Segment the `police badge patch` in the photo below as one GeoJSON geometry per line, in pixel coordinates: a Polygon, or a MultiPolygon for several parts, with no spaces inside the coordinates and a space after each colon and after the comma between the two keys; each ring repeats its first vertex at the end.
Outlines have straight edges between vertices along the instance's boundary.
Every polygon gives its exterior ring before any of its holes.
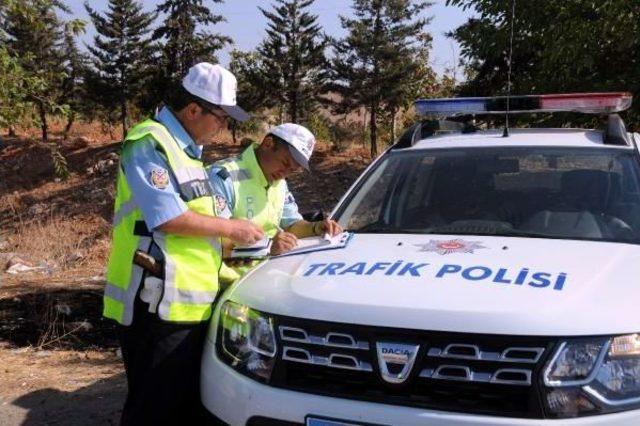
{"type": "Polygon", "coordinates": [[[151,182],[153,186],[159,189],[165,189],[169,184],[169,178],[168,171],[165,169],[156,168],[151,171],[151,182]]]}
{"type": "Polygon", "coordinates": [[[444,241],[436,240],[430,240],[429,243],[423,244],[413,244],[416,246],[422,248],[418,251],[425,252],[433,252],[444,255],[455,253],[469,253],[473,254],[477,249],[484,249],[488,248],[484,246],[478,241],[467,241],[459,239],[458,239],[444,241]]]}
{"type": "Polygon", "coordinates": [[[226,208],[227,207],[227,203],[224,197],[221,196],[216,194],[215,196],[214,194],[214,201],[215,211],[217,215],[221,214],[226,208]]]}

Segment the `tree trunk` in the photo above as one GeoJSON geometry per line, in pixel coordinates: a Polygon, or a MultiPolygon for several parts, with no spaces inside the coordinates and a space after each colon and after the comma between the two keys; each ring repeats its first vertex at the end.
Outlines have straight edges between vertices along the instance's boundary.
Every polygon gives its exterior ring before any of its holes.
{"type": "Polygon", "coordinates": [[[8,136],[11,137],[16,137],[16,131],[14,126],[9,126],[8,131],[8,136]]]}
{"type": "Polygon", "coordinates": [[[237,142],[237,123],[234,123],[231,127],[231,131],[233,142],[233,144],[236,144],[237,142]]]}
{"type": "Polygon", "coordinates": [[[290,121],[293,123],[297,123],[298,117],[297,97],[295,92],[291,91],[289,95],[289,113],[290,121]]]}
{"type": "Polygon", "coordinates": [[[75,113],[71,112],[68,118],[68,120],[63,133],[63,139],[66,140],[68,139],[69,133],[75,121],[75,113]]]}
{"type": "Polygon", "coordinates": [[[393,107],[391,111],[392,116],[391,135],[391,144],[395,143],[396,139],[396,124],[397,108],[393,107]]]}
{"type": "Polygon", "coordinates": [[[122,137],[123,141],[126,135],[127,127],[127,117],[128,113],[127,109],[126,100],[122,100],[121,103],[121,117],[122,133],[122,137]]]}
{"type": "Polygon", "coordinates": [[[377,110],[376,106],[372,105],[371,109],[370,122],[370,127],[371,149],[371,158],[374,159],[377,155],[377,125],[376,121],[377,119],[376,114],[377,116],[377,110]]]}
{"type": "Polygon", "coordinates": [[[48,139],[48,125],[46,115],[46,111],[44,105],[42,101],[38,102],[38,110],[41,122],[42,141],[47,143],[48,139]]]}
{"type": "Polygon", "coordinates": [[[367,117],[367,111],[366,107],[362,107],[363,118],[362,125],[362,145],[364,149],[366,146],[366,137],[367,117]]]}

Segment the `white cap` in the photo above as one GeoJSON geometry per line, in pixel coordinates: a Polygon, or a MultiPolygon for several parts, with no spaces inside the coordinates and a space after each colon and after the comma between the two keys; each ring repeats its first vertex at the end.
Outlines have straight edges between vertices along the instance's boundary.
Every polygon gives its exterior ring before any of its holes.
{"type": "Polygon", "coordinates": [[[296,162],[309,171],[308,161],[312,154],[315,143],[315,137],[308,129],[300,125],[292,123],[285,123],[271,128],[267,133],[277,136],[289,144],[289,150],[296,162]]]}
{"type": "Polygon", "coordinates": [[[236,104],[237,81],[234,75],[220,65],[202,62],[191,67],[182,82],[183,87],[191,94],[211,104],[218,106],[234,119],[238,121],[246,121],[250,115],[236,104]]]}

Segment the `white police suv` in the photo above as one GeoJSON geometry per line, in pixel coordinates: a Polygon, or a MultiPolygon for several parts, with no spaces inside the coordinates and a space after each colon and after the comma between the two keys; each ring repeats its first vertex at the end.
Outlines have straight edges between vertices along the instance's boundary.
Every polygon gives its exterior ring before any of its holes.
{"type": "Polygon", "coordinates": [[[446,115],[504,112],[508,101],[512,112],[578,111],[610,114],[603,130],[541,129],[479,130],[465,123],[424,120],[411,128],[359,177],[331,215],[354,235],[345,248],[278,257],[263,263],[225,293],[215,311],[202,360],[202,402],[215,416],[232,425],[640,425],[640,141],[640,135],[627,132],[617,113],[631,105],[629,93],[607,93],[516,97],[431,100],[416,102],[419,113],[446,115]]]}

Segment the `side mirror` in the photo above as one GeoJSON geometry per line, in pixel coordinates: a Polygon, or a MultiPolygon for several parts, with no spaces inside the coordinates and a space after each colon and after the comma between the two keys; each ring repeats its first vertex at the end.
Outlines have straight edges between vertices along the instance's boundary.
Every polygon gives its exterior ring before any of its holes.
{"type": "Polygon", "coordinates": [[[309,222],[314,222],[321,221],[325,219],[325,215],[323,211],[319,210],[315,210],[317,211],[302,213],[303,219],[309,222]]]}

